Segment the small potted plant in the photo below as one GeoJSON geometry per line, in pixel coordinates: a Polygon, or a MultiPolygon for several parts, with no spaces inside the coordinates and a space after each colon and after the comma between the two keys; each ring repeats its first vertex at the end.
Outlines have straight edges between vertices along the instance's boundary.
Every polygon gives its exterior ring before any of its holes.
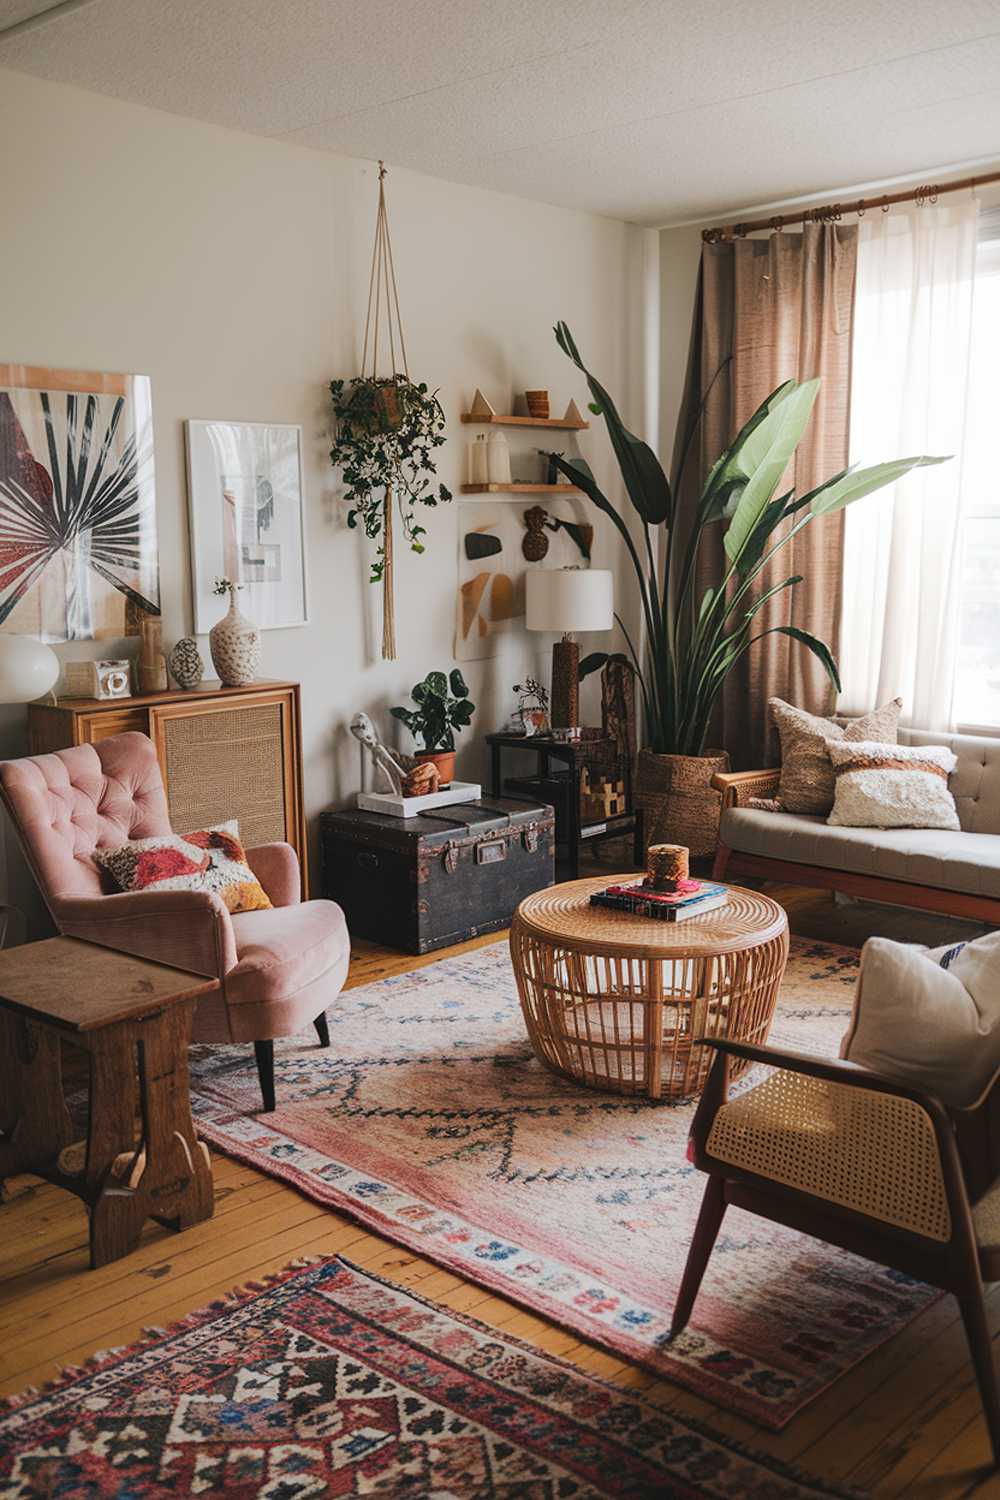
{"type": "Polygon", "coordinates": [[[442,787],[447,785],[454,779],[455,747],[454,733],[469,725],[475,708],[468,696],[468,688],[460,671],[456,667],[447,678],[444,672],[433,671],[411,689],[411,698],[418,707],[414,709],[398,706],[391,709],[392,716],[404,723],[416,739],[423,741],[423,750],[416,754],[417,761],[433,763],[437,767],[442,787]]]}
{"type": "Polygon", "coordinates": [[[513,690],[518,697],[518,706],[517,715],[520,720],[523,734],[530,737],[547,734],[549,730],[548,716],[549,704],[548,692],[542,683],[529,675],[522,684],[515,684],[513,690]]]}

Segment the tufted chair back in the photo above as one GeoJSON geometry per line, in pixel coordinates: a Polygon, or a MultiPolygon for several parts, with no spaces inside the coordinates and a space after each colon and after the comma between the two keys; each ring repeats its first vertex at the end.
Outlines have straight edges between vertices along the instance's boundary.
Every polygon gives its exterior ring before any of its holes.
{"type": "Polygon", "coordinates": [[[102,895],[101,873],[91,857],[95,848],[119,845],[129,840],[170,833],[171,829],[165,791],[154,745],[147,736],[132,731],[92,745],[82,745],[52,753],[0,763],[0,793],[16,827],[36,879],[53,915],[57,915],[60,901],[70,898],[102,895]]]}

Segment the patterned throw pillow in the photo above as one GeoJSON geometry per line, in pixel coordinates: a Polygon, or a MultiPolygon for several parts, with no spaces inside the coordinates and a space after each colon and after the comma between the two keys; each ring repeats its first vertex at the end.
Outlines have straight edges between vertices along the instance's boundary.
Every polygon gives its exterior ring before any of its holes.
{"type": "Polygon", "coordinates": [[[181,836],[173,834],[131,841],[115,848],[95,849],[93,857],[123,891],[161,890],[205,890],[217,893],[231,913],[270,908],[272,904],[248,864],[236,820],[181,836]]]}
{"type": "Polygon", "coordinates": [[[943,746],[903,746],[867,741],[856,743],[830,739],[827,744],[836,781],[835,801],[827,823],[838,826],[886,828],[932,828],[957,830],[961,827],[947,778],[958,762],[954,752],[943,746]]]}
{"type": "Polygon", "coordinates": [[[794,707],[777,697],[768,700],[771,716],[779,735],[781,750],[781,764],[778,801],[783,812],[828,816],[834,801],[834,778],[827,747],[828,740],[896,742],[902,699],[898,697],[867,715],[843,725],[794,707]]]}

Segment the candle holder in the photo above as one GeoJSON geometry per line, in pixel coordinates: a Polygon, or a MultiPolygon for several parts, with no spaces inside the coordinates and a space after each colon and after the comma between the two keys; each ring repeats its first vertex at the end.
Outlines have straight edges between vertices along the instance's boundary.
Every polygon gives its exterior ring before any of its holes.
{"type": "Polygon", "coordinates": [[[651,844],[647,851],[647,874],[645,884],[653,890],[664,893],[674,893],[684,889],[689,881],[689,850],[686,846],[670,844],[651,844]]]}

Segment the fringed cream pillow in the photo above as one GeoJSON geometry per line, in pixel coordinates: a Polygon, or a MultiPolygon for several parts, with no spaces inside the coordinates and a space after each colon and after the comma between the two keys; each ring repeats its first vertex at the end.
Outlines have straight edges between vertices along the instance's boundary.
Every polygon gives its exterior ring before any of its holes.
{"type": "Polygon", "coordinates": [[[826,742],[835,780],[835,800],[827,823],[839,826],[886,828],[930,828],[958,830],[960,825],[955,803],[948,786],[948,778],[958,759],[950,749],[942,746],[903,746],[872,741],[850,742],[832,738],[826,742]]]}
{"type": "Polygon", "coordinates": [[[778,801],[783,812],[827,816],[834,803],[834,775],[827,749],[829,740],[896,742],[902,699],[896,698],[869,714],[843,725],[795,707],[777,697],[769,700],[770,714],[780,737],[781,765],[778,801]]]}

